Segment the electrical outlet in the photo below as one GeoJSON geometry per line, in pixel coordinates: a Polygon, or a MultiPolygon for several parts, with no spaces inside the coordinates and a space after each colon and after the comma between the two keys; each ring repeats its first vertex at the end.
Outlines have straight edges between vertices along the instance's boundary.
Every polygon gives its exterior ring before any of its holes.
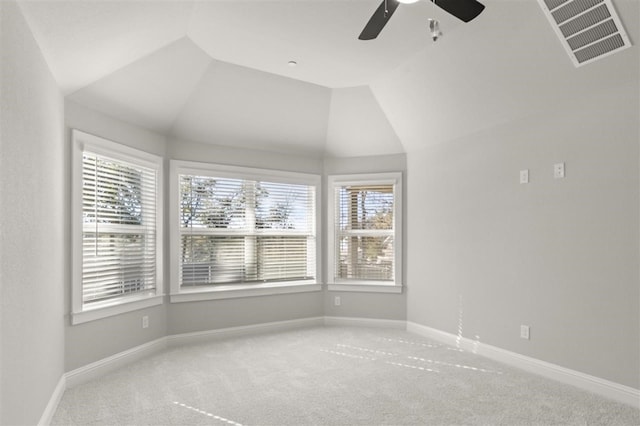
{"type": "Polygon", "coordinates": [[[521,184],[525,184],[529,183],[529,170],[527,169],[520,171],[520,182],[521,184]]]}
{"type": "Polygon", "coordinates": [[[520,337],[523,339],[529,340],[530,338],[530,327],[527,325],[521,325],[520,332],[520,337]]]}
{"type": "Polygon", "coordinates": [[[147,316],[143,316],[142,319],[142,328],[148,328],[149,326],[149,317],[147,316]]]}
{"type": "Polygon", "coordinates": [[[337,306],[341,306],[341,297],[339,296],[335,296],[334,299],[334,305],[337,306]]]}
{"type": "Polygon", "coordinates": [[[557,179],[564,178],[565,176],[565,164],[563,163],[558,163],[554,165],[554,178],[557,179]]]}

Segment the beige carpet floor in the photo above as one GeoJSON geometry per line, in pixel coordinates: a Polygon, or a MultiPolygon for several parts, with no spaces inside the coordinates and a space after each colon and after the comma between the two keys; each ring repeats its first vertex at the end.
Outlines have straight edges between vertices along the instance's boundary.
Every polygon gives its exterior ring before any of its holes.
{"type": "Polygon", "coordinates": [[[67,390],[53,419],[53,425],[460,425],[640,425],[640,410],[589,393],[500,364],[472,353],[466,352],[399,330],[346,327],[317,327],[231,339],[215,340],[202,344],[171,348],[93,381],[67,390]]]}

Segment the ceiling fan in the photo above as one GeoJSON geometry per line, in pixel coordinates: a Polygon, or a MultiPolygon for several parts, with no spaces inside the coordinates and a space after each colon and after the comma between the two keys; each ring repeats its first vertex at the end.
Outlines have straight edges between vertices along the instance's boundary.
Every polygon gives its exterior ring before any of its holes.
{"type": "MultiPolygon", "coordinates": [[[[378,36],[401,2],[403,4],[414,3],[419,0],[383,0],[368,22],[358,38],[361,40],[369,40],[374,39],[378,36]]],[[[475,0],[429,0],[447,12],[465,22],[469,22],[480,14],[485,9],[484,5],[475,0]]]]}

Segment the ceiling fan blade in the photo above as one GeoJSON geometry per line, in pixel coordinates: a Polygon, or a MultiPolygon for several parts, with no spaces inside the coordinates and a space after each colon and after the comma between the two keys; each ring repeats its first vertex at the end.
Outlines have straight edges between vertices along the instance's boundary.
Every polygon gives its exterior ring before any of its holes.
{"type": "MultiPolygon", "coordinates": [[[[370,40],[376,38],[382,30],[397,8],[400,3],[396,0],[383,0],[379,7],[376,10],[368,22],[358,38],[361,40],[370,40]]],[[[474,1],[476,0],[469,0],[474,1]]]]}
{"type": "MultiPolygon", "coordinates": [[[[368,40],[375,39],[380,33],[399,5],[399,0],[383,0],[368,22],[358,38],[361,40],[368,40]]],[[[476,0],[430,0],[442,9],[464,22],[468,22],[474,19],[484,10],[485,6],[476,0]]]]}
{"type": "Polygon", "coordinates": [[[475,0],[430,0],[442,9],[465,22],[469,22],[480,14],[484,10],[485,6],[477,1],[475,0]]]}

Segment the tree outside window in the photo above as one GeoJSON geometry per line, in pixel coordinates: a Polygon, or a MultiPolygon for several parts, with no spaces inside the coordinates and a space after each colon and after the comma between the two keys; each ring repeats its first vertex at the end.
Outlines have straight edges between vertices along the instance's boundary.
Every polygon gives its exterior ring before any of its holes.
{"type": "Polygon", "coordinates": [[[314,188],[306,185],[285,184],[261,181],[180,174],[179,181],[181,254],[180,259],[180,286],[190,286],[295,280],[309,280],[315,278],[315,261],[310,258],[315,252],[315,244],[313,208],[314,188]]]}

